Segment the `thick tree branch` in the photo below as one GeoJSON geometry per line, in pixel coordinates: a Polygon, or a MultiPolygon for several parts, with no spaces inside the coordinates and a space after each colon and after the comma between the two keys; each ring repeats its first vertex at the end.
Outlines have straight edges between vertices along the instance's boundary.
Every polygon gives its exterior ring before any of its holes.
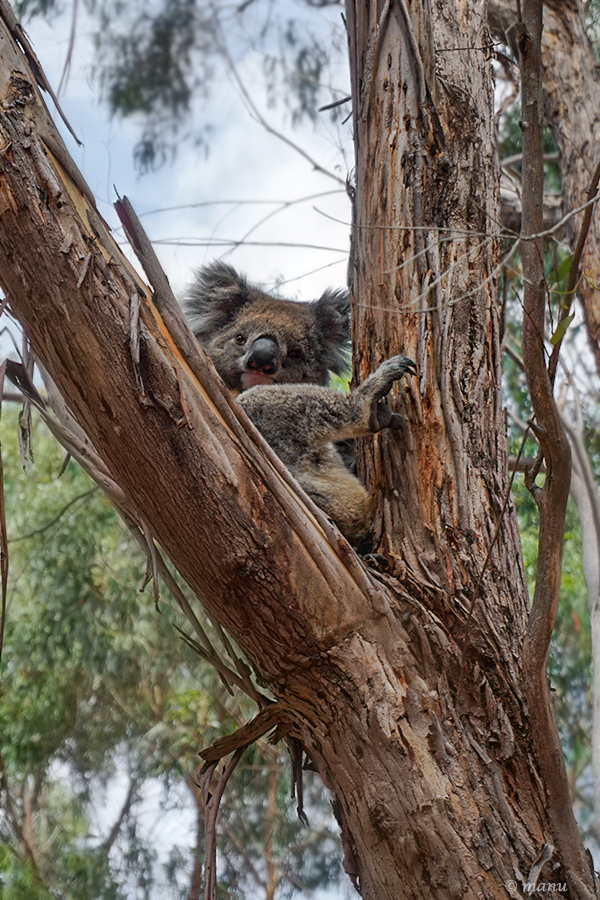
{"type": "Polygon", "coordinates": [[[217,381],[211,364],[200,350],[175,304],[167,303],[158,283],[156,295],[162,313],[120,252],[104,225],[66,172],[67,150],[61,148],[61,161],[50,159],[37,133],[54,129],[34,82],[6,31],[3,46],[1,142],[8,149],[0,159],[0,263],[3,285],[36,350],[74,414],[133,508],[145,510],[138,520],[148,521],[154,534],[213,615],[228,629],[274,684],[292,667],[294,653],[325,647],[346,630],[386,609],[385,591],[375,584],[335,528],[306,497],[306,507],[299,503],[296,484],[217,381]],[[137,293],[141,301],[139,320],[141,393],[130,351],[130,298],[137,293]],[[54,334],[48,326],[48,310],[59,302],[61,326],[54,334]],[[203,544],[202,558],[190,549],[203,544]],[[45,271],[44,287],[39,285],[40,268],[45,271]],[[39,193],[40,176],[47,192],[39,193]],[[44,246],[39,246],[40,230],[44,235],[44,246]],[[285,596],[285,616],[279,608],[285,596]],[[157,484],[170,487],[157,493],[157,484]]]}

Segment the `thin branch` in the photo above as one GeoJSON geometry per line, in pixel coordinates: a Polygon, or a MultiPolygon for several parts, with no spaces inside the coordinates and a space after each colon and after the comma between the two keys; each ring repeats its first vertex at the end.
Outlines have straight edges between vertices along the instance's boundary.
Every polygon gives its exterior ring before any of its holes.
{"type": "Polygon", "coordinates": [[[342,259],[321,266],[297,276],[280,281],[277,282],[277,287],[279,288],[285,285],[295,282],[332,267],[346,262],[342,259]]]}
{"type": "Polygon", "coordinates": [[[210,785],[216,764],[210,763],[201,780],[202,790],[205,802],[205,900],[216,900],[217,895],[216,888],[216,821],[223,792],[228,781],[238,764],[245,748],[241,747],[236,751],[222,774],[219,778],[213,792],[209,792],[210,785]]]}
{"type": "Polygon", "coordinates": [[[539,537],[536,582],[523,650],[523,672],[532,736],[546,793],[549,821],[572,897],[589,900],[595,896],[593,881],[573,813],[565,762],[551,706],[546,673],[549,647],[559,601],[566,510],[569,493],[571,465],[570,448],[553,395],[552,385],[546,366],[544,342],[546,284],[543,263],[543,165],[541,44],[543,0],[522,0],[522,17],[517,27],[522,89],[523,179],[523,202],[521,252],[523,271],[523,361],[536,424],[532,426],[546,461],[547,473],[543,488],[536,487],[533,494],[539,509],[539,537]]]}
{"type": "Polygon", "coordinates": [[[348,96],[341,99],[325,105],[319,108],[317,112],[323,112],[340,106],[352,100],[352,96],[348,96]]]}
{"type": "Polygon", "coordinates": [[[155,245],[189,247],[227,247],[234,249],[241,245],[250,246],[278,247],[296,249],[307,249],[348,254],[347,249],[304,243],[294,242],[268,241],[248,241],[218,238],[205,240],[174,238],[165,238],[163,239],[153,239],[152,243],[155,245]]]}
{"type": "Polygon", "coordinates": [[[25,835],[11,797],[4,759],[0,753],[0,795],[4,792],[4,809],[14,833],[22,849],[25,856],[32,866],[36,874],[39,875],[39,868],[33,850],[28,841],[25,835]]]}
{"type": "Polygon", "coordinates": [[[74,504],[81,500],[82,501],[94,494],[98,489],[97,484],[83,493],[77,495],[62,508],[53,519],[36,529],[8,540],[8,543],[16,543],[33,537],[43,533],[57,523],[74,504]]]}
{"type": "MultiPolygon", "coordinates": [[[[231,200],[217,200],[205,201],[188,204],[181,204],[173,206],[156,208],[144,213],[139,213],[139,218],[141,219],[148,216],[160,213],[178,211],[186,209],[194,209],[206,207],[228,205],[232,206],[263,205],[270,205],[279,206],[286,202],[281,200],[269,200],[263,199],[249,200],[245,199],[231,200]]],[[[310,199],[337,194],[345,193],[345,190],[340,188],[329,191],[318,192],[318,194],[300,198],[289,202],[294,203],[300,203],[310,199]]]]}
{"type": "Polygon", "coordinates": [[[272,703],[255,716],[251,721],[239,727],[235,732],[217,740],[211,746],[200,751],[199,756],[208,764],[217,763],[224,757],[237,750],[243,750],[278,726],[283,726],[283,730],[279,734],[285,733],[292,726],[288,715],[280,704],[272,703]]]}
{"type": "Polygon", "coordinates": [[[124,802],[118,815],[107,837],[101,844],[101,849],[103,853],[108,854],[112,847],[117,837],[125,819],[128,814],[133,803],[137,786],[137,780],[131,776],[128,790],[124,802]]]}
{"type": "Polygon", "coordinates": [[[71,28],[67,53],[57,92],[57,96],[61,95],[63,89],[66,85],[70,71],[74,49],[77,28],[79,0],[74,0],[71,17],[71,28]]]}
{"type": "Polygon", "coordinates": [[[600,196],[600,191],[590,199],[568,213],[549,229],[543,230],[539,230],[534,233],[520,235],[520,241],[534,242],[542,238],[551,236],[572,218],[579,213],[594,205],[600,196]]]}
{"type": "Polygon", "coordinates": [[[247,242],[248,237],[269,220],[280,213],[299,203],[306,202],[320,197],[340,193],[337,191],[329,191],[316,194],[296,200],[288,201],[283,201],[279,204],[278,208],[269,212],[257,222],[246,232],[235,246],[239,246],[247,242]]]}

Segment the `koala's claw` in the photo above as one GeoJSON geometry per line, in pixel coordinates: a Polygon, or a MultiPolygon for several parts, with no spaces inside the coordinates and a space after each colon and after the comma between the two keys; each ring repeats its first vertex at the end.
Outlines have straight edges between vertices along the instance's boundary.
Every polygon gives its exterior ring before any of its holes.
{"type": "Polygon", "coordinates": [[[404,375],[417,373],[417,369],[415,363],[407,357],[401,356],[395,356],[383,362],[377,371],[373,374],[373,387],[376,388],[376,399],[378,400],[385,396],[391,389],[395,381],[400,380],[404,375]]]}
{"type": "Polygon", "coordinates": [[[392,382],[401,379],[405,374],[417,375],[417,368],[415,363],[407,357],[398,355],[390,358],[380,366],[379,371],[382,375],[388,376],[392,382]]]}
{"type": "Polygon", "coordinates": [[[391,389],[395,381],[399,380],[406,374],[416,374],[417,370],[414,362],[407,357],[395,356],[382,363],[378,370],[373,374],[371,384],[372,396],[369,419],[369,428],[372,433],[376,433],[386,428],[400,429],[404,422],[403,416],[393,412],[381,400],[391,389]]]}

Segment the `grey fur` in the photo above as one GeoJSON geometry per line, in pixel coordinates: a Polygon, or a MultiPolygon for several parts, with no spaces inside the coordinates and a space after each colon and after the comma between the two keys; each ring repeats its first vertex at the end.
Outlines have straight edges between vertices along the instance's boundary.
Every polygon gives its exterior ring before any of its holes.
{"type": "Polygon", "coordinates": [[[370,502],[368,494],[357,478],[347,470],[334,443],[338,441],[374,433],[386,428],[398,429],[402,426],[403,418],[392,412],[381,400],[390,390],[394,382],[416,371],[414,363],[405,357],[395,356],[385,362],[361,385],[348,394],[315,385],[283,385],[257,386],[239,396],[238,402],[297,480],[311,497],[336,523],[348,540],[355,544],[367,533],[370,522],[370,502]]]}
{"type": "Polygon", "coordinates": [[[216,262],[200,270],[183,299],[182,305],[194,333],[212,359],[220,375],[232,391],[242,391],[258,383],[311,383],[327,385],[330,372],[342,374],[348,369],[350,341],[350,300],[347,292],[327,290],[316,302],[304,303],[276,298],[253,285],[226,263],[216,262]],[[271,354],[267,357],[264,343],[259,363],[255,358],[256,341],[270,340],[271,354]]]}

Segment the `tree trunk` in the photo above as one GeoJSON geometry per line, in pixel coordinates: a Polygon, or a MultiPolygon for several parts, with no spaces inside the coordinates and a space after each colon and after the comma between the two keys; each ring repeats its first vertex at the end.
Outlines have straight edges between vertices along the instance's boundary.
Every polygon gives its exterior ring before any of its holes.
{"type": "Polygon", "coordinates": [[[355,304],[356,372],[363,376],[382,358],[400,350],[419,360],[419,382],[397,402],[409,420],[404,438],[384,434],[362,448],[362,466],[377,495],[375,541],[391,570],[378,576],[367,569],[321,513],[300,492],[220,385],[161,286],[154,299],[123,259],[76,175],[11,34],[4,0],[0,57],[0,278],[10,303],[74,416],[101,455],[144,530],[152,533],[209,611],[234,637],[288,716],[335,798],[344,830],[347,868],[368,899],[518,897],[525,881],[570,883],[561,896],[591,896],[571,887],[588,876],[564,868],[561,845],[540,875],[553,835],[521,683],[521,653],[529,604],[514,514],[499,520],[507,483],[499,368],[498,308],[495,293],[497,186],[491,137],[491,86],[488,60],[481,48],[487,38],[479,2],[433,3],[431,20],[418,3],[381,3],[348,4],[357,148],[357,175],[352,282],[355,304]],[[483,566],[496,528],[501,530],[484,573],[483,566]],[[434,74],[433,36],[439,52],[434,74]],[[139,363],[132,336],[140,339],[139,363]]]}
{"type": "MultiPolygon", "coordinates": [[[[420,372],[419,391],[400,407],[410,419],[404,448],[386,433],[363,445],[361,459],[367,482],[378,490],[375,537],[393,572],[409,591],[418,583],[424,604],[441,619],[447,634],[464,652],[453,683],[447,661],[444,669],[463,726],[477,700],[464,698],[465,682],[489,692],[515,735],[529,729],[519,661],[529,604],[512,510],[499,521],[507,484],[500,387],[500,354],[496,279],[499,210],[495,161],[492,87],[485,55],[489,40],[483,4],[430,3],[430,7],[401,3],[347,4],[354,105],[356,160],[355,210],[350,278],[354,302],[355,376],[360,379],[380,361],[373,352],[417,355],[420,372]],[[496,528],[499,536],[477,593],[478,584],[496,528]]],[[[594,887],[579,849],[565,848],[573,875],[572,894],[586,896],[594,887]]],[[[513,749],[493,753],[493,761],[506,771],[500,760],[519,757],[519,740],[513,749]]],[[[554,823],[572,819],[568,805],[555,809],[548,803],[554,823]]],[[[546,824],[543,832],[561,849],[560,829],[546,824]]],[[[488,749],[495,738],[478,735],[488,749]]],[[[433,820],[427,823],[430,835],[437,830],[433,820]]],[[[517,815],[509,793],[507,806],[517,815]]],[[[473,832],[468,846],[481,839],[473,832]]],[[[450,739],[444,723],[443,740],[450,739]]]]}

